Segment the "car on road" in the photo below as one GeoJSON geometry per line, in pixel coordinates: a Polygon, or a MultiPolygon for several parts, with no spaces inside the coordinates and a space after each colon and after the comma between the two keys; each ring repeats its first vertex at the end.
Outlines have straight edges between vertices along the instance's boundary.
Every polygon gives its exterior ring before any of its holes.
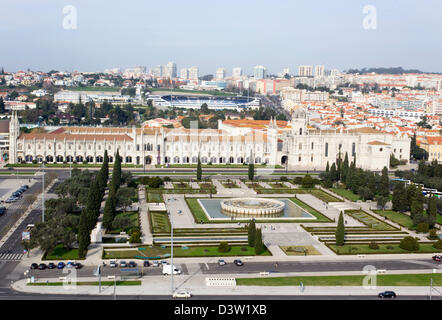
{"type": "Polygon", "coordinates": [[[4,202],[7,203],[12,203],[17,201],[19,199],[15,197],[10,197],[4,202]]]}
{"type": "Polygon", "coordinates": [[[78,269],[82,268],[82,264],[78,262],[79,263],[74,263],[73,265],[75,269],[78,269]]]}
{"type": "Polygon", "coordinates": [[[137,266],[136,262],[133,261],[129,261],[128,266],[130,268],[135,268],[137,266]]]}
{"type": "Polygon", "coordinates": [[[40,265],[39,263],[38,269],[41,270],[45,270],[47,267],[47,265],[43,263],[41,263],[40,265]]]}
{"type": "Polygon", "coordinates": [[[124,261],[120,261],[120,268],[124,268],[127,267],[127,263],[124,261]]]}
{"type": "Polygon", "coordinates": [[[185,290],[180,290],[175,292],[174,292],[172,296],[174,297],[172,298],[189,298],[191,297],[191,293],[185,290]]]}
{"type": "Polygon", "coordinates": [[[149,267],[150,266],[150,262],[146,260],[146,261],[143,262],[143,266],[145,267],[149,267]]]}
{"type": "Polygon", "coordinates": [[[385,291],[378,294],[379,299],[380,298],[396,298],[396,296],[395,292],[391,291],[385,291]]]}
{"type": "Polygon", "coordinates": [[[160,265],[158,261],[153,261],[152,264],[153,267],[159,267],[160,265]]]}
{"type": "Polygon", "coordinates": [[[219,259],[218,261],[218,265],[221,266],[227,265],[226,264],[226,263],[224,259],[219,259]]]}
{"type": "Polygon", "coordinates": [[[441,262],[442,260],[442,255],[435,255],[431,258],[436,262],[441,262]]]}
{"type": "Polygon", "coordinates": [[[70,268],[74,267],[74,263],[71,261],[69,261],[68,263],[67,261],[66,268],[70,268]]]}
{"type": "Polygon", "coordinates": [[[162,263],[161,264],[164,266],[164,265],[168,265],[168,262],[164,260],[160,262],[162,263]]]}
{"type": "Polygon", "coordinates": [[[115,260],[111,260],[109,264],[110,267],[113,268],[117,267],[118,265],[116,261],[115,260]]]}
{"type": "Polygon", "coordinates": [[[235,265],[238,266],[243,266],[244,265],[242,261],[239,259],[235,259],[234,262],[235,265]]]}
{"type": "Polygon", "coordinates": [[[47,266],[48,268],[49,269],[55,269],[56,267],[56,265],[54,263],[50,262],[50,264],[49,262],[47,266]]]}
{"type": "Polygon", "coordinates": [[[37,269],[38,269],[39,265],[36,263],[32,263],[30,267],[30,269],[34,270],[37,269]]]}
{"type": "Polygon", "coordinates": [[[57,265],[57,269],[63,269],[65,267],[65,263],[63,262],[59,262],[57,265]]]}
{"type": "Polygon", "coordinates": [[[0,207],[0,216],[4,214],[5,214],[6,211],[6,207],[0,207]]]}

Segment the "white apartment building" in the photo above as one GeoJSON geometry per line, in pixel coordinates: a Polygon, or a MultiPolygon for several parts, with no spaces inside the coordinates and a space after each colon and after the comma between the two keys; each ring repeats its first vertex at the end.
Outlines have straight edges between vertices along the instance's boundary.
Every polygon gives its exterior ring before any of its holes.
{"type": "Polygon", "coordinates": [[[242,77],[243,73],[242,70],[243,69],[239,67],[235,67],[234,69],[233,67],[232,73],[232,77],[234,78],[238,78],[242,77]]]}
{"type": "Polygon", "coordinates": [[[300,65],[298,68],[298,76],[305,77],[309,77],[313,76],[313,67],[310,65],[300,65]]]}
{"type": "Polygon", "coordinates": [[[257,79],[265,79],[266,77],[266,68],[263,66],[255,66],[254,69],[254,78],[257,79]]]}
{"type": "Polygon", "coordinates": [[[226,76],[226,70],[223,68],[218,68],[216,71],[216,79],[221,80],[223,80],[226,76]]]}
{"type": "Polygon", "coordinates": [[[325,73],[324,74],[325,69],[324,65],[316,65],[315,68],[315,77],[324,77],[325,73]]]}
{"type": "Polygon", "coordinates": [[[191,80],[198,81],[199,75],[199,68],[196,66],[192,66],[194,67],[189,68],[189,79],[191,80]]]}

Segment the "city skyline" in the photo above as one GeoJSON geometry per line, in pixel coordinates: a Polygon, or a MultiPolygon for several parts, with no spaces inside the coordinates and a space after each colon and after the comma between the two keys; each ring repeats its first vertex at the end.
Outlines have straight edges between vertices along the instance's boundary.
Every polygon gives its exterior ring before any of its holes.
{"type": "Polygon", "coordinates": [[[7,13],[0,23],[4,43],[9,44],[2,54],[1,65],[8,71],[32,69],[46,71],[53,69],[72,71],[94,72],[114,67],[153,66],[170,61],[176,62],[179,70],[183,67],[198,66],[201,74],[215,74],[216,68],[224,67],[230,75],[232,68],[240,66],[245,74],[253,74],[253,66],[264,65],[270,74],[276,74],[287,67],[295,71],[299,65],[324,65],[328,68],[347,70],[351,68],[401,66],[407,69],[417,69],[427,72],[442,72],[442,67],[436,63],[442,52],[442,45],[436,41],[441,25],[436,16],[442,8],[442,4],[435,1],[429,1],[418,7],[411,1],[402,1],[400,7],[380,1],[369,3],[376,8],[377,23],[374,30],[363,29],[365,1],[357,1],[349,3],[341,1],[330,4],[324,1],[290,3],[286,1],[267,2],[261,1],[253,7],[249,2],[237,3],[227,1],[222,4],[208,4],[195,0],[184,4],[176,1],[150,4],[139,3],[131,6],[117,3],[110,5],[101,1],[90,2],[80,1],[73,3],[77,11],[77,30],[63,30],[63,7],[72,4],[67,1],[34,1],[23,6],[24,1],[2,2],[3,11],[7,13]],[[262,15],[262,6],[266,6],[266,15],[262,15]]]}

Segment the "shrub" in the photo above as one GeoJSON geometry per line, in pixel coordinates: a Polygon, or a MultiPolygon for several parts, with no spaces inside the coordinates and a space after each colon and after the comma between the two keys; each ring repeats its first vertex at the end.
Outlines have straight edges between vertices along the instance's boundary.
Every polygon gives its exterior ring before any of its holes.
{"type": "Polygon", "coordinates": [[[436,249],[442,250],[442,239],[439,240],[433,244],[433,247],[436,249]]]}
{"type": "Polygon", "coordinates": [[[281,176],[280,179],[280,181],[284,181],[282,182],[288,181],[288,178],[285,176],[281,176]]]}
{"type": "Polygon", "coordinates": [[[132,232],[130,236],[129,242],[132,243],[141,243],[141,235],[140,231],[136,230],[132,232]]]}
{"type": "Polygon", "coordinates": [[[391,245],[387,245],[386,248],[390,250],[393,250],[394,248],[395,247],[391,245]]]}
{"type": "Polygon", "coordinates": [[[405,237],[400,241],[400,243],[399,247],[405,250],[410,251],[418,251],[419,249],[419,244],[417,240],[413,237],[409,236],[405,237]]]}
{"type": "Polygon", "coordinates": [[[172,181],[172,179],[168,176],[167,176],[163,178],[163,181],[168,182],[172,181]]]}
{"type": "Polygon", "coordinates": [[[379,249],[379,245],[374,241],[371,241],[369,244],[369,248],[372,249],[379,249]]]}
{"type": "Polygon", "coordinates": [[[434,228],[430,230],[429,233],[429,238],[433,240],[438,239],[437,233],[437,229],[434,229],[434,228]]]}
{"type": "Polygon", "coordinates": [[[301,177],[295,177],[293,181],[295,185],[301,185],[303,180],[303,178],[301,177]]]}
{"type": "Polygon", "coordinates": [[[218,249],[218,251],[224,253],[229,252],[231,248],[229,244],[225,241],[221,241],[223,242],[220,242],[218,249]]]}
{"type": "Polygon", "coordinates": [[[416,227],[416,231],[419,233],[427,233],[429,231],[429,227],[428,223],[422,222],[424,223],[419,223],[416,227]]]}

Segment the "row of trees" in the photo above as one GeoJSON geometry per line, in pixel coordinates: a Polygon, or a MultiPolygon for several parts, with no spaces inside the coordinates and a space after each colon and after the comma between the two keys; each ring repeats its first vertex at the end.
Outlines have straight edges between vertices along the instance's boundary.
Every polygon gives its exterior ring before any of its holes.
{"type": "Polygon", "coordinates": [[[431,227],[435,225],[437,218],[437,199],[433,196],[429,197],[427,202],[423,194],[421,186],[417,186],[414,184],[410,184],[406,186],[404,182],[399,182],[394,184],[392,200],[393,210],[401,212],[410,211],[411,217],[415,226],[424,223],[431,227]],[[425,204],[427,204],[427,210],[425,210],[425,204]]]}
{"type": "MultiPolygon", "coordinates": [[[[101,204],[104,197],[105,191],[107,184],[109,172],[109,161],[107,151],[105,151],[104,160],[100,170],[94,180],[90,184],[90,188],[88,194],[86,206],[82,211],[80,217],[77,241],[78,239],[78,247],[79,257],[82,258],[86,257],[88,247],[91,241],[90,236],[91,231],[95,228],[100,212],[101,204]]],[[[117,164],[118,160],[114,161],[117,164]]],[[[118,159],[118,151],[117,153],[117,159],[118,159]]]]}
{"type": "Polygon", "coordinates": [[[437,160],[432,161],[431,163],[427,163],[423,160],[421,160],[418,165],[418,170],[414,172],[415,171],[397,171],[396,176],[409,180],[413,181],[414,183],[421,184],[428,188],[433,188],[442,191],[442,165],[437,162],[437,160]]]}
{"type": "Polygon", "coordinates": [[[255,248],[255,254],[260,254],[265,251],[265,248],[262,237],[262,232],[260,228],[256,228],[255,220],[251,220],[248,226],[248,245],[251,247],[255,248]]]}
{"type": "Polygon", "coordinates": [[[345,186],[345,188],[360,196],[364,200],[371,200],[375,198],[386,203],[390,192],[389,185],[388,169],[384,167],[380,175],[371,171],[360,169],[362,168],[356,168],[356,155],[350,165],[347,152],[343,161],[339,158],[336,163],[334,163],[330,166],[327,161],[326,171],[320,174],[324,187],[330,188],[336,183],[340,183],[345,186]]]}

